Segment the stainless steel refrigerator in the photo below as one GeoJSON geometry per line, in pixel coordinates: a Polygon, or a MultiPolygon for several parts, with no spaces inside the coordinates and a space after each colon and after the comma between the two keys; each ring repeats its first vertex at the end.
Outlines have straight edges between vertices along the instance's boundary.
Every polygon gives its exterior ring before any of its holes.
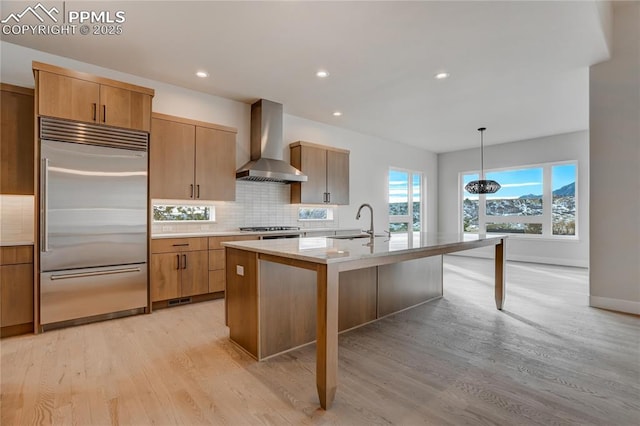
{"type": "Polygon", "coordinates": [[[40,190],[40,322],[44,329],[49,324],[77,323],[142,312],[147,305],[147,195],[148,133],[42,117],[40,122],[41,155],[40,190]]]}

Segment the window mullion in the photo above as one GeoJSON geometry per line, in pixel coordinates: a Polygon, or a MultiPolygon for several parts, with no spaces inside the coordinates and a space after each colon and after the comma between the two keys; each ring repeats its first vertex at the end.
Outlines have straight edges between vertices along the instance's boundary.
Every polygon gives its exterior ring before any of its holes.
{"type": "Polygon", "coordinates": [[[550,237],[552,234],[552,181],[551,165],[545,165],[543,169],[543,201],[542,199],[543,206],[542,227],[542,237],[550,237]]]}
{"type": "Polygon", "coordinates": [[[486,233],[486,224],[487,220],[486,215],[486,195],[480,194],[478,197],[478,233],[482,234],[486,233]]]}

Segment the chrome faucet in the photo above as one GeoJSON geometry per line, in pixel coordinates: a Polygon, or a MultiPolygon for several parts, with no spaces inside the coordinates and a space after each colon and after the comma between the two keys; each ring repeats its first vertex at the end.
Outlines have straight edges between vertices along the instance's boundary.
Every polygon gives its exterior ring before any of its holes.
{"type": "Polygon", "coordinates": [[[367,203],[363,203],[359,208],[356,215],[356,220],[359,220],[361,216],[361,211],[364,207],[368,207],[370,210],[370,229],[368,230],[363,230],[373,238],[374,236],[374,230],[373,213],[373,209],[371,205],[367,203]]]}

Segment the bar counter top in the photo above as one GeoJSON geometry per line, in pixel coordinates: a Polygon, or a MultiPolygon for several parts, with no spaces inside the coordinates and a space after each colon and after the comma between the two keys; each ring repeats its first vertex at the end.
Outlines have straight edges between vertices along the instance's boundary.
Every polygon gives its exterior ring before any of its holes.
{"type": "Polygon", "coordinates": [[[315,263],[326,264],[355,261],[397,255],[414,253],[424,255],[444,254],[461,250],[462,245],[466,249],[494,245],[506,237],[502,235],[480,235],[444,234],[412,232],[393,234],[389,237],[361,238],[350,239],[326,237],[314,237],[295,239],[225,242],[222,246],[263,254],[315,263]]]}

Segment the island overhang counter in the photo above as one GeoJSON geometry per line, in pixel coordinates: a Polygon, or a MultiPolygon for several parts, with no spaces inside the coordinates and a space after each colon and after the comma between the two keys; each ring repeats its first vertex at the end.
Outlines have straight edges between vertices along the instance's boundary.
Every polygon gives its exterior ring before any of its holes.
{"type": "MultiPolygon", "coordinates": [[[[375,276],[374,292],[377,299],[385,277],[392,273],[393,278],[386,288],[402,288],[401,276],[395,275],[398,264],[409,266],[411,281],[421,281],[414,278],[425,274],[425,280],[436,281],[438,291],[442,294],[442,255],[487,246],[495,246],[495,301],[497,309],[502,309],[505,296],[505,236],[485,235],[439,234],[411,232],[388,237],[339,239],[325,237],[233,242],[225,243],[227,284],[225,303],[227,319],[231,339],[258,360],[284,349],[292,349],[305,340],[298,335],[298,340],[284,336],[280,325],[295,324],[289,332],[300,335],[311,324],[315,330],[316,352],[316,384],[321,407],[327,410],[332,405],[337,387],[339,314],[342,322],[344,309],[339,312],[339,301],[350,288],[371,288],[368,277],[375,276]],[[278,327],[269,327],[264,325],[273,317],[279,317],[278,327]],[[269,298],[274,291],[280,299],[269,298]],[[311,279],[312,287],[305,285],[311,279]],[[314,323],[308,320],[310,312],[314,323]]],[[[431,282],[420,287],[416,296],[416,285],[412,286],[409,305],[421,303],[434,297],[433,288],[426,292],[421,290],[435,284],[431,282]]],[[[360,323],[381,317],[376,299],[375,312],[367,316],[371,303],[364,303],[355,310],[362,313],[359,319],[360,323]]],[[[372,292],[358,290],[361,297],[368,298],[372,292]]]]}

